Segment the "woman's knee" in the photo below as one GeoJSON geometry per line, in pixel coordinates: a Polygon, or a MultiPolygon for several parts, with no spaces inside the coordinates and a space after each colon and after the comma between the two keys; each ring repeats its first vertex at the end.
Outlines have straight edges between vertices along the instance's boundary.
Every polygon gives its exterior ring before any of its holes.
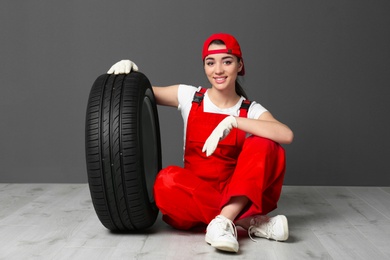
{"type": "Polygon", "coordinates": [[[284,150],[281,145],[272,140],[266,138],[255,136],[251,136],[246,139],[246,140],[244,144],[243,149],[247,149],[253,151],[251,152],[262,151],[266,151],[270,152],[282,150],[283,152],[284,150]]]}

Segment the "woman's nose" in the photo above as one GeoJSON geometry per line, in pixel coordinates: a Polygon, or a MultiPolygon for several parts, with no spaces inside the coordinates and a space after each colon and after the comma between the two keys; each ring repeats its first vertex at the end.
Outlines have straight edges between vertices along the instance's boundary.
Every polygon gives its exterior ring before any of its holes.
{"type": "Polygon", "coordinates": [[[217,63],[215,67],[215,73],[218,74],[222,74],[224,71],[223,67],[221,63],[217,63]]]}

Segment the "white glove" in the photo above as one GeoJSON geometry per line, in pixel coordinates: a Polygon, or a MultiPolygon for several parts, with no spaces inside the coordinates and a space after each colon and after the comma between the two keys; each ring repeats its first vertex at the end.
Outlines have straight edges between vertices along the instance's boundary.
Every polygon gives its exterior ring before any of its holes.
{"type": "Polygon", "coordinates": [[[107,74],[127,74],[131,72],[132,70],[134,71],[138,71],[138,66],[133,62],[129,60],[121,60],[113,65],[108,71],[107,74]]]}
{"type": "Polygon", "coordinates": [[[216,128],[213,131],[206,141],[203,147],[202,152],[206,152],[206,156],[208,156],[212,155],[215,150],[217,146],[219,141],[225,138],[230,132],[233,127],[237,128],[237,122],[234,116],[228,116],[220,122],[216,128]]]}

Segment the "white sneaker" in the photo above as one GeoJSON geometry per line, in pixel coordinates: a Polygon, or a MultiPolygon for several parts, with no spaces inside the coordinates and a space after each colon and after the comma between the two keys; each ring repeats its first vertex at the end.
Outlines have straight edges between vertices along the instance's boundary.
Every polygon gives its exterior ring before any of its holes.
{"type": "Polygon", "coordinates": [[[276,240],[277,241],[283,241],[287,240],[289,235],[287,218],[283,215],[279,215],[274,217],[260,216],[254,216],[250,222],[250,226],[248,230],[248,234],[253,241],[252,234],[258,237],[276,240]]]}
{"type": "Polygon", "coordinates": [[[232,252],[238,252],[239,246],[237,239],[237,231],[235,226],[233,222],[222,215],[218,215],[216,218],[211,221],[207,227],[205,238],[205,241],[214,247],[220,250],[232,252]]]}

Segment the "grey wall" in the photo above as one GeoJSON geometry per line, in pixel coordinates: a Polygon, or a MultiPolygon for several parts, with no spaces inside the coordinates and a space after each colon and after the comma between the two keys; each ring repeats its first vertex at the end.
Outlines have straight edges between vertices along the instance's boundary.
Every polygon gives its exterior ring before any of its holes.
{"type": "MultiPolygon", "coordinates": [[[[88,94],[94,80],[118,60],[128,58],[134,60],[155,86],[182,83],[208,86],[202,67],[200,55],[203,41],[214,32],[230,32],[238,38],[243,49],[247,75],[243,83],[251,99],[258,101],[270,110],[276,118],[289,125],[295,132],[294,143],[286,147],[288,159],[286,185],[372,185],[389,186],[390,172],[388,160],[390,153],[389,123],[390,71],[389,1],[338,0],[334,1],[291,0],[277,1],[231,1],[227,0],[199,1],[172,0],[168,1],[108,1],[84,0],[60,1],[38,0],[33,1],[3,0],[0,4],[0,149],[0,182],[87,182],[84,152],[84,120],[88,94]]],[[[182,123],[179,113],[173,109],[159,108],[163,143],[163,166],[182,163],[182,123]]]]}

